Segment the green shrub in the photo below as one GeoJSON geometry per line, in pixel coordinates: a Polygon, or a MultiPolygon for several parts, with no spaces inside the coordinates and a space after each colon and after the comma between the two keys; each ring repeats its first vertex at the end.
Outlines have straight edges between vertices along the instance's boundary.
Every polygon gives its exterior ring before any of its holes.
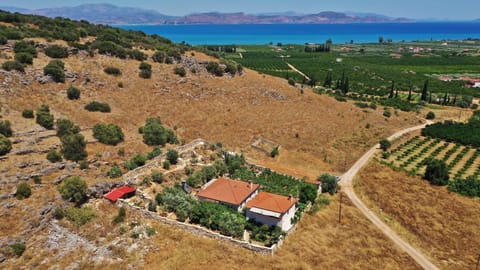
{"type": "Polygon", "coordinates": [[[152,151],[147,154],[147,158],[150,160],[158,156],[162,153],[160,148],[159,147],[155,147],[152,151]]]}
{"type": "Polygon", "coordinates": [[[51,62],[44,67],[44,75],[48,75],[51,76],[54,81],[64,83],[65,81],[64,63],[59,60],[52,60],[51,62]]]}
{"type": "Polygon", "coordinates": [[[143,135],[143,141],[148,145],[164,145],[167,143],[178,143],[178,139],[173,131],[169,129],[164,127],[161,122],[160,118],[150,118],[146,120],[145,126],[139,129],[143,135]]]}
{"type": "Polygon", "coordinates": [[[220,77],[223,76],[224,72],[223,68],[219,65],[219,63],[211,61],[206,66],[207,71],[210,73],[220,77]]]}
{"type": "Polygon", "coordinates": [[[388,150],[391,146],[391,142],[387,139],[382,139],[380,142],[380,147],[384,152],[388,150]]]}
{"type": "Polygon", "coordinates": [[[124,207],[120,207],[118,212],[117,217],[116,215],[113,221],[114,224],[118,224],[124,222],[126,214],[126,209],[124,207]]]}
{"type": "Polygon", "coordinates": [[[92,101],[84,107],[87,110],[93,112],[100,112],[107,113],[111,112],[111,109],[108,103],[105,103],[96,101],[92,101]]]}
{"type": "Polygon", "coordinates": [[[16,198],[20,200],[23,199],[30,197],[32,192],[31,191],[30,185],[26,181],[22,181],[18,184],[17,185],[17,189],[15,194],[16,198]]]}
{"type": "Polygon", "coordinates": [[[96,212],[91,207],[85,206],[80,208],[74,207],[69,207],[64,210],[65,216],[66,218],[72,222],[78,227],[79,227],[85,224],[95,217],[96,217],[96,212]]]}
{"type": "Polygon", "coordinates": [[[15,53],[27,53],[33,56],[33,57],[37,57],[37,52],[34,46],[34,42],[20,41],[19,41],[15,43],[13,47],[15,53]]]}
{"type": "Polygon", "coordinates": [[[47,129],[53,129],[54,125],[54,116],[51,114],[48,106],[43,104],[37,109],[36,116],[36,123],[43,127],[47,129]]]}
{"type": "Polygon", "coordinates": [[[127,53],[130,58],[133,59],[140,61],[143,61],[147,59],[147,55],[144,53],[136,49],[132,50],[129,50],[127,53]]]}
{"type": "Polygon", "coordinates": [[[119,76],[123,73],[118,68],[114,67],[106,67],[104,70],[105,73],[110,75],[119,76]]]}
{"type": "Polygon", "coordinates": [[[390,110],[386,110],[383,112],[383,116],[387,117],[388,118],[392,117],[391,116],[391,111],[390,110]]]}
{"type": "Polygon", "coordinates": [[[178,157],[179,156],[177,151],[173,149],[172,149],[168,150],[168,151],[166,155],[166,158],[170,163],[175,165],[176,163],[177,165],[178,157]]]}
{"type": "Polygon", "coordinates": [[[153,54],[152,59],[155,62],[161,63],[164,63],[166,58],[166,53],[163,51],[157,51],[153,54]]]}
{"type": "Polygon", "coordinates": [[[33,58],[34,58],[31,54],[23,52],[19,53],[16,53],[15,56],[15,61],[21,63],[21,64],[25,64],[29,65],[33,64],[33,58]]]}
{"type": "Polygon", "coordinates": [[[162,183],[164,179],[163,177],[163,173],[158,171],[153,171],[151,175],[153,181],[157,183],[162,183]]]}
{"type": "Polygon", "coordinates": [[[338,183],[335,177],[331,175],[327,174],[322,174],[317,180],[321,181],[322,183],[322,191],[323,193],[327,192],[332,195],[336,193],[337,192],[338,184],[338,183]]]}
{"type": "Polygon", "coordinates": [[[148,237],[155,235],[156,231],[154,228],[150,227],[149,226],[146,230],[147,236],[150,236],[148,237]]]}
{"type": "Polygon", "coordinates": [[[0,134],[0,156],[4,155],[10,152],[12,148],[12,144],[10,140],[6,137],[4,135],[0,134]]]}
{"type": "Polygon", "coordinates": [[[29,119],[34,118],[34,111],[30,109],[24,109],[22,113],[22,117],[29,119]]]}
{"type": "Polygon", "coordinates": [[[292,78],[288,78],[288,84],[292,86],[295,86],[296,83],[294,79],[292,78]]]}
{"type": "Polygon", "coordinates": [[[144,154],[137,154],[132,158],[126,162],[125,161],[124,167],[129,170],[132,170],[144,165],[146,164],[147,158],[144,154]]]}
{"type": "Polygon", "coordinates": [[[1,34],[0,35],[0,45],[4,45],[8,43],[8,41],[7,37],[1,34]]]}
{"type": "Polygon", "coordinates": [[[56,135],[59,137],[62,137],[66,135],[71,135],[76,134],[80,132],[80,128],[76,125],[70,120],[66,119],[58,119],[56,122],[56,127],[57,131],[56,135]]]}
{"type": "Polygon", "coordinates": [[[21,242],[19,243],[15,243],[11,245],[10,246],[11,249],[13,253],[14,254],[18,257],[22,256],[26,248],[25,244],[21,242]]]}
{"type": "Polygon", "coordinates": [[[184,67],[176,67],[174,70],[174,74],[179,75],[181,77],[185,77],[186,75],[186,71],[184,67]]]}
{"type": "Polygon", "coordinates": [[[70,135],[66,135],[61,137],[62,147],[61,152],[65,159],[73,161],[79,161],[84,160],[87,156],[87,152],[85,151],[86,143],[83,135],[78,133],[76,134],[70,135]]]}
{"type": "Polygon", "coordinates": [[[61,155],[55,150],[50,150],[52,151],[48,152],[47,157],[46,155],[47,160],[51,162],[52,163],[61,162],[63,160],[61,155]]]}
{"type": "Polygon", "coordinates": [[[120,127],[114,124],[96,124],[93,128],[93,136],[101,142],[105,144],[112,145],[116,145],[124,140],[124,135],[120,127]]]}
{"type": "Polygon", "coordinates": [[[56,207],[53,213],[53,215],[55,219],[60,220],[64,218],[65,216],[65,211],[64,209],[60,207],[56,207]]]}
{"type": "Polygon", "coordinates": [[[301,186],[299,193],[299,198],[301,203],[314,203],[317,196],[317,189],[315,185],[309,184],[307,185],[305,185],[301,186]]]}
{"type": "Polygon", "coordinates": [[[147,79],[151,78],[152,71],[151,70],[151,65],[145,62],[143,62],[139,65],[139,69],[140,71],[139,76],[142,78],[147,79]]]}
{"type": "Polygon", "coordinates": [[[67,58],[68,56],[68,51],[65,47],[57,45],[52,45],[48,47],[44,50],[45,54],[51,58],[67,58]]]}
{"type": "Polygon", "coordinates": [[[2,69],[9,71],[16,70],[23,73],[25,72],[24,66],[20,62],[16,61],[7,61],[2,64],[2,69]]]}
{"type": "Polygon", "coordinates": [[[117,178],[122,176],[122,172],[120,167],[116,164],[115,165],[114,163],[107,174],[108,177],[111,178],[117,178]]]}
{"type": "Polygon", "coordinates": [[[88,198],[86,193],[87,191],[87,185],[84,180],[77,176],[73,176],[65,179],[62,185],[58,186],[58,189],[61,195],[64,200],[72,201],[78,205],[80,205],[86,202],[88,198]]]}
{"type": "Polygon", "coordinates": [[[453,181],[449,182],[448,189],[450,191],[458,193],[465,196],[472,197],[480,197],[480,180],[475,178],[474,176],[470,176],[466,179],[456,179],[453,181]]]}
{"type": "Polygon", "coordinates": [[[40,176],[36,175],[34,176],[32,176],[32,178],[35,184],[41,184],[42,182],[42,180],[40,176]]]}
{"type": "Polygon", "coordinates": [[[273,159],[274,158],[279,154],[279,146],[277,146],[271,151],[270,155],[273,159]]]}
{"type": "Polygon", "coordinates": [[[80,98],[81,90],[73,86],[70,86],[67,90],[67,98],[71,100],[76,100],[80,98]]]}
{"type": "Polygon", "coordinates": [[[163,169],[168,170],[170,169],[171,163],[169,160],[165,160],[163,163],[163,169]]]}
{"type": "Polygon", "coordinates": [[[89,168],[89,165],[87,161],[85,160],[81,160],[79,164],[80,166],[80,170],[85,170],[89,168]]]}
{"type": "Polygon", "coordinates": [[[426,116],[426,119],[431,120],[435,119],[435,117],[436,117],[434,112],[430,111],[429,111],[426,116]]]}
{"type": "Polygon", "coordinates": [[[6,137],[11,137],[13,134],[12,127],[11,129],[11,124],[9,120],[2,120],[4,121],[0,121],[0,134],[2,134],[6,137]]]}
{"type": "Polygon", "coordinates": [[[424,178],[430,182],[431,184],[441,186],[447,185],[449,181],[449,172],[448,167],[446,164],[443,160],[436,160],[434,159],[427,163],[426,172],[425,170],[424,178]]]}

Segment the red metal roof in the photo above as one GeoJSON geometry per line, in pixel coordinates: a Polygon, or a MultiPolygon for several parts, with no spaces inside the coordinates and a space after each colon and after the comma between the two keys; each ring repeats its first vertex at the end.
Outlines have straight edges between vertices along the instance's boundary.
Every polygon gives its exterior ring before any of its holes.
{"type": "Polygon", "coordinates": [[[133,187],[128,186],[124,186],[119,188],[114,189],[103,196],[105,198],[113,202],[115,202],[119,199],[128,194],[135,192],[137,190],[133,187]]]}

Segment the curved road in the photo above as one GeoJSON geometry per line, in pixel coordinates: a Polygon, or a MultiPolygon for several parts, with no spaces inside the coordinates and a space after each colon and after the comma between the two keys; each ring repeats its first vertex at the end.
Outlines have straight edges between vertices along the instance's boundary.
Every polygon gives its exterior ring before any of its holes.
{"type": "MultiPolygon", "coordinates": [[[[379,147],[379,144],[376,144],[357,161],[341,178],[340,184],[344,192],[356,207],[376,226],[387,236],[404,251],[410,255],[417,263],[425,269],[432,270],[438,270],[438,268],[421,252],[402,239],[398,234],[391,229],[371,210],[364,204],[356,194],[353,188],[352,181],[355,176],[359,171],[370,159],[375,153],[379,147]]],[[[425,124],[413,127],[402,130],[389,137],[389,141],[395,139],[407,133],[424,128],[426,125],[432,123],[429,121],[425,124]]]]}

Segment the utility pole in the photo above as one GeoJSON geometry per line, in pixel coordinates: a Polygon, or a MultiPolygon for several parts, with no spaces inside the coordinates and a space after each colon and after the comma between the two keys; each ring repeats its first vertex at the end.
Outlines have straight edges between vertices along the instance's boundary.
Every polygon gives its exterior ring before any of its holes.
{"type": "Polygon", "coordinates": [[[338,223],[341,224],[341,217],[342,205],[343,193],[340,193],[340,203],[339,210],[338,223]]]}

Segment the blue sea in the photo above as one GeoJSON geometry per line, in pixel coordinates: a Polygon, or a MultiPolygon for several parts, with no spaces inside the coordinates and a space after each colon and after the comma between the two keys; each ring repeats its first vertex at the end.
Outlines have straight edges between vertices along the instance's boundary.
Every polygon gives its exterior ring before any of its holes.
{"type": "Polygon", "coordinates": [[[480,38],[480,23],[470,22],[433,22],[429,23],[395,23],[361,24],[279,24],[257,25],[117,25],[115,26],[127,29],[140,30],[149,34],[157,34],[178,42],[185,42],[192,45],[205,45],[214,44],[218,45],[229,44],[266,44],[270,42],[288,44],[303,44],[307,42],[322,43],[331,38],[333,42],[338,44],[351,42],[360,43],[378,42],[379,36],[383,36],[385,40],[391,39],[395,42],[402,41],[452,40],[458,40],[470,38],[480,38]]]}

